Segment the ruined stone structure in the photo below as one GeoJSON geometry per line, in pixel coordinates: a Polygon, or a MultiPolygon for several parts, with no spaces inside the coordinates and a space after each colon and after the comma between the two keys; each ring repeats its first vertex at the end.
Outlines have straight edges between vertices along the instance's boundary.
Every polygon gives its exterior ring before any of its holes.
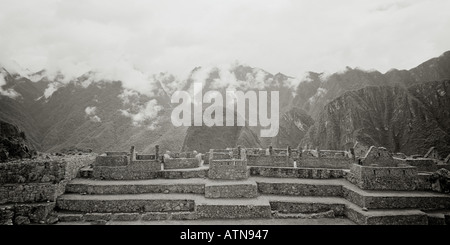
{"type": "Polygon", "coordinates": [[[0,224],[22,224],[39,223],[48,224],[57,222],[57,216],[54,211],[57,197],[63,194],[66,186],[69,181],[78,176],[78,172],[81,167],[87,166],[93,161],[95,157],[91,155],[79,155],[69,158],[64,158],[56,157],[40,159],[31,159],[24,161],[15,161],[0,164],[0,224]]]}
{"type": "MultiPolygon", "coordinates": [[[[0,219],[4,223],[27,223],[27,217],[30,222],[87,222],[102,224],[107,222],[202,219],[228,219],[345,217],[358,224],[445,224],[450,214],[446,210],[450,209],[450,196],[448,192],[448,171],[431,172],[424,171],[449,166],[420,158],[398,158],[381,147],[370,147],[361,158],[353,150],[347,151],[313,150],[285,148],[247,149],[242,147],[222,149],[212,149],[201,159],[192,152],[170,153],[166,158],[159,153],[159,147],[155,147],[155,154],[139,154],[133,146],[129,152],[108,152],[91,160],[92,168],[86,164],[79,164],[70,171],[59,162],[49,164],[20,167],[29,169],[30,175],[1,175],[1,180],[10,183],[20,182],[23,187],[18,187],[18,183],[0,188],[3,204],[14,208],[0,209],[0,219]],[[35,219],[33,215],[23,215],[23,207],[11,203],[22,202],[44,202],[50,200],[46,209],[39,208],[46,218],[35,219]],[[79,170],[76,179],[62,177],[68,173],[79,170]],[[28,195],[28,182],[34,183],[33,196],[28,195]],[[48,187],[54,184],[56,188],[39,188],[43,180],[48,187]],[[20,190],[24,193],[11,196],[20,190]]],[[[12,165],[6,165],[10,172],[25,172],[12,165]]]]}

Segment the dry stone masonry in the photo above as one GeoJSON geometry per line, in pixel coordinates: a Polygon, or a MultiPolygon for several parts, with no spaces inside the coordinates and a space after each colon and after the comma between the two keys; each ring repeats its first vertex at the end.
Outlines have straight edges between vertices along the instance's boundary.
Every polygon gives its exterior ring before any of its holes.
{"type": "Polygon", "coordinates": [[[1,165],[0,180],[0,223],[5,224],[16,224],[70,222],[89,222],[93,224],[104,224],[109,222],[208,219],[308,218],[326,218],[345,217],[358,224],[445,224],[449,214],[440,210],[450,209],[448,164],[440,160],[422,157],[410,157],[391,153],[381,147],[368,147],[362,156],[357,154],[358,149],[351,148],[347,151],[336,151],[317,149],[268,148],[262,149],[240,147],[223,149],[212,149],[204,155],[193,152],[169,153],[161,154],[158,145],[153,154],[141,154],[133,147],[127,152],[107,152],[99,156],[90,155],[74,160],[50,159],[32,162],[13,162],[1,165]]]}
{"type": "Polygon", "coordinates": [[[15,161],[0,164],[0,224],[18,224],[16,225],[35,223],[53,223],[58,220],[54,211],[57,197],[65,192],[65,187],[69,181],[76,177],[80,168],[91,164],[95,157],[91,155],[78,155],[69,157],[55,157],[39,159],[30,159],[23,161],[15,161]]]}

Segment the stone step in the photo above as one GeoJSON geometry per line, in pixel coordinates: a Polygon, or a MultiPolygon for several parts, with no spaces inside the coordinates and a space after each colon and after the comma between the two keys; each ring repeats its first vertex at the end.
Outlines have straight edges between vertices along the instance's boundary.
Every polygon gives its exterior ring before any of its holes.
{"type": "Polygon", "coordinates": [[[198,200],[196,203],[196,209],[198,218],[203,219],[254,219],[271,218],[271,210],[269,201],[263,197],[259,197],[251,199],[208,199],[198,200]]]}
{"type": "Polygon", "coordinates": [[[317,213],[310,213],[304,214],[306,213],[279,213],[277,212],[272,214],[273,218],[278,219],[315,219],[332,218],[336,218],[335,214],[333,210],[329,210],[329,211],[317,213]]]}
{"type": "Polygon", "coordinates": [[[254,198],[258,196],[258,190],[256,182],[251,180],[235,181],[217,181],[211,180],[206,182],[205,187],[205,197],[208,198],[254,198]]]}
{"type": "Polygon", "coordinates": [[[301,196],[319,196],[342,197],[343,195],[342,185],[345,180],[341,179],[303,179],[281,178],[274,178],[252,177],[252,180],[256,181],[258,186],[258,190],[260,194],[278,195],[301,196]]]}
{"type": "Polygon", "coordinates": [[[450,225],[450,210],[437,210],[433,211],[429,211],[425,212],[427,214],[428,222],[429,225],[450,225]]]}
{"type": "Polygon", "coordinates": [[[163,179],[141,180],[104,180],[82,179],[74,179],[66,185],[66,193],[89,194],[133,194],[156,193],[182,193],[205,194],[205,187],[206,179],[190,178],[192,179],[163,179]]]}
{"type": "Polygon", "coordinates": [[[195,198],[205,198],[199,195],[179,194],[137,194],[115,195],[91,195],[69,194],[64,194],[57,199],[56,205],[59,210],[72,211],[88,213],[124,213],[147,212],[170,212],[193,211],[195,206],[195,198]]]}
{"type": "Polygon", "coordinates": [[[331,210],[335,216],[344,216],[344,213],[346,202],[343,198],[333,197],[314,197],[292,196],[282,196],[266,195],[262,196],[269,201],[272,211],[285,214],[292,213],[298,213],[307,214],[320,213],[327,212],[331,210]]]}
{"type": "Polygon", "coordinates": [[[323,179],[344,178],[344,170],[342,169],[313,168],[305,168],[283,167],[278,167],[256,166],[250,166],[250,175],[253,176],[267,177],[280,178],[292,178],[315,179],[323,179]]]}
{"type": "Polygon", "coordinates": [[[432,192],[418,191],[381,191],[363,190],[348,182],[343,181],[343,191],[345,199],[361,207],[365,207],[369,209],[406,209],[429,210],[450,209],[450,195],[432,192]]]}
{"type": "MultiPolygon", "coordinates": [[[[58,212],[57,214],[59,222],[98,222],[105,221],[103,222],[116,221],[148,221],[171,220],[194,220],[198,219],[197,214],[194,210],[193,212],[151,212],[137,213],[139,212],[131,213],[87,213],[65,212],[58,212]]],[[[98,223],[92,223],[95,224],[100,224],[98,223]]]]}
{"type": "Polygon", "coordinates": [[[62,213],[63,220],[68,221],[86,220],[86,213],[99,218],[88,218],[100,220],[111,219],[115,213],[146,213],[148,217],[141,217],[142,220],[146,220],[170,219],[164,217],[170,214],[171,219],[195,219],[199,218],[210,219],[226,219],[267,218],[271,218],[271,210],[269,201],[265,198],[258,197],[251,199],[208,199],[201,195],[189,194],[145,194],[123,195],[88,195],[66,194],[57,199],[57,204],[58,212],[62,213]],[[69,216],[63,213],[71,213],[69,216]],[[80,213],[85,215],[80,217],[80,213]],[[70,217],[64,217],[65,215],[70,217]]]}
{"type": "Polygon", "coordinates": [[[352,221],[358,224],[363,225],[428,225],[428,219],[426,213],[419,210],[413,209],[406,209],[394,210],[390,209],[382,210],[369,210],[365,211],[360,207],[351,203],[347,203],[345,211],[345,216],[352,221]]]}

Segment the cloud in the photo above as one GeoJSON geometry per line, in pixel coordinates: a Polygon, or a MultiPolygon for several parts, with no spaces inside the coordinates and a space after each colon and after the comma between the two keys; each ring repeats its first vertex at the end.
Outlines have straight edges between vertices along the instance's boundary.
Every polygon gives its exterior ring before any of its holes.
{"type": "Polygon", "coordinates": [[[162,106],[158,105],[158,102],[154,99],[147,102],[143,105],[139,106],[137,112],[132,113],[130,109],[124,110],[120,110],[121,114],[132,119],[132,122],[134,126],[142,126],[146,125],[149,129],[154,129],[156,125],[154,119],[156,119],[158,112],[162,110],[163,108],[162,106]]]}
{"type": "Polygon", "coordinates": [[[63,86],[63,84],[56,82],[51,82],[53,83],[49,83],[48,86],[44,92],[44,95],[43,96],[47,99],[56,91],[61,87],[63,86]]]}
{"type": "Polygon", "coordinates": [[[97,115],[96,116],[96,112],[97,108],[94,106],[95,107],[88,106],[90,107],[86,107],[85,110],[86,115],[88,116],[91,121],[96,122],[101,122],[101,118],[97,115]]]}
{"type": "Polygon", "coordinates": [[[225,1],[193,0],[142,1],[138,0],[86,0],[72,1],[44,0],[40,1],[26,0],[18,1],[4,0],[0,9],[0,65],[20,73],[27,73],[47,69],[49,76],[60,71],[65,75],[65,82],[92,70],[96,72],[96,79],[122,80],[124,87],[152,95],[156,87],[151,75],[166,72],[175,74],[180,82],[195,66],[212,67],[230,63],[237,60],[274,73],[280,72],[297,78],[306,71],[332,72],[346,66],[374,69],[384,72],[391,68],[408,69],[449,49],[450,33],[450,20],[447,9],[450,9],[450,1],[446,0],[342,0],[293,1],[289,0],[256,0],[252,1],[230,0],[225,1]]]}
{"type": "Polygon", "coordinates": [[[318,89],[315,95],[308,99],[309,103],[312,104],[316,102],[319,98],[324,96],[328,91],[326,89],[322,88],[318,88],[318,89]]]}
{"type": "Polygon", "coordinates": [[[6,85],[6,81],[3,75],[3,74],[0,73],[0,95],[6,96],[10,98],[15,99],[19,97],[21,97],[22,96],[13,89],[14,88],[3,89],[3,86],[6,85]]]}
{"type": "Polygon", "coordinates": [[[140,95],[137,91],[129,89],[124,89],[121,94],[118,95],[119,99],[120,97],[122,101],[124,104],[132,104],[132,102],[136,101],[140,96],[140,95]]]}

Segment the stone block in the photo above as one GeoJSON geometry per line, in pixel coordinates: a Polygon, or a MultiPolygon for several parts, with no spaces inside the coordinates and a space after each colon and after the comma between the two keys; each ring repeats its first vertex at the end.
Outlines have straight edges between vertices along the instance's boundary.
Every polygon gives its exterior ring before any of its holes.
{"type": "Polygon", "coordinates": [[[36,183],[51,182],[56,183],[64,179],[65,177],[66,162],[61,160],[62,161],[50,161],[28,160],[30,161],[12,162],[8,162],[0,164],[0,184],[15,183],[36,183]]]}
{"type": "Polygon", "coordinates": [[[128,157],[123,155],[115,155],[113,156],[97,156],[95,161],[94,165],[99,166],[112,166],[110,167],[117,166],[124,166],[128,165],[129,161],[128,157]]]}
{"type": "Polygon", "coordinates": [[[58,218],[59,222],[77,222],[84,221],[84,215],[82,214],[77,214],[73,213],[65,214],[58,213],[58,218]]]}
{"type": "Polygon", "coordinates": [[[273,167],[252,166],[250,169],[250,174],[253,176],[258,176],[280,178],[298,178],[317,179],[340,178],[342,178],[344,174],[343,170],[339,169],[333,169],[311,168],[279,168],[273,167]]]}
{"type": "Polygon", "coordinates": [[[169,214],[165,212],[150,212],[142,214],[141,220],[144,221],[152,221],[167,220],[169,216],[169,214]]]}
{"type": "Polygon", "coordinates": [[[175,220],[197,220],[198,218],[198,216],[196,212],[173,212],[175,213],[171,213],[171,215],[170,219],[175,220]]]}
{"type": "Polygon", "coordinates": [[[88,222],[92,221],[96,221],[103,220],[107,221],[111,220],[112,214],[110,213],[88,213],[84,215],[84,217],[85,221],[89,221],[88,222]]]}
{"type": "Polygon", "coordinates": [[[258,187],[258,192],[262,194],[280,195],[299,196],[332,196],[339,197],[343,195],[342,185],[325,185],[327,184],[320,185],[310,184],[290,183],[258,181],[257,185],[258,187]]]}
{"type": "Polygon", "coordinates": [[[137,161],[133,161],[126,167],[131,171],[140,171],[145,172],[160,171],[161,169],[161,164],[159,161],[155,160],[135,160],[137,161]]]}
{"type": "Polygon", "coordinates": [[[371,146],[365,156],[361,160],[362,165],[365,166],[369,166],[373,164],[375,164],[381,167],[393,167],[397,166],[397,162],[394,159],[392,155],[387,149],[383,147],[379,147],[371,146]]]}
{"type": "Polygon", "coordinates": [[[348,175],[348,180],[362,189],[373,190],[416,190],[417,174],[417,168],[412,166],[398,167],[388,167],[368,166],[364,166],[353,164],[350,169],[351,175],[348,175]]]}
{"type": "Polygon", "coordinates": [[[21,183],[19,184],[8,184],[0,185],[0,204],[9,203],[24,203],[29,202],[33,203],[38,202],[55,201],[57,188],[57,184],[47,183],[21,183]]]}
{"type": "Polygon", "coordinates": [[[331,209],[336,216],[344,216],[345,204],[339,203],[316,203],[308,202],[302,203],[304,202],[288,201],[270,201],[271,209],[273,211],[277,211],[281,213],[301,213],[305,214],[318,213],[329,212],[331,209]]]}
{"type": "Polygon", "coordinates": [[[231,160],[224,159],[220,160],[213,160],[210,162],[210,166],[208,174],[208,177],[212,179],[236,180],[241,179],[247,179],[249,174],[247,167],[247,162],[242,160],[230,159],[231,160]]]}
{"type": "Polygon", "coordinates": [[[138,213],[113,213],[111,219],[113,221],[134,221],[139,220],[141,215],[138,213]]]}
{"type": "Polygon", "coordinates": [[[25,216],[16,216],[14,220],[14,224],[17,225],[27,225],[31,223],[29,218],[25,216]]]}
{"type": "Polygon", "coordinates": [[[12,209],[14,207],[10,206],[2,206],[4,207],[0,207],[0,225],[13,225],[13,221],[14,213],[12,209]]]}
{"type": "Polygon", "coordinates": [[[248,181],[230,182],[226,181],[224,182],[217,182],[207,183],[205,186],[205,197],[208,198],[253,198],[258,196],[258,191],[256,182],[252,181],[248,181]]]}
{"type": "Polygon", "coordinates": [[[198,159],[196,158],[171,158],[169,159],[164,159],[164,169],[183,169],[196,168],[200,167],[200,163],[198,159]]]}
{"type": "Polygon", "coordinates": [[[398,161],[407,165],[416,167],[418,171],[429,172],[433,172],[437,170],[437,166],[435,162],[431,159],[425,158],[419,158],[415,159],[405,159],[400,161],[398,161]]]}
{"type": "Polygon", "coordinates": [[[267,218],[271,218],[271,213],[270,206],[267,202],[267,204],[244,205],[244,204],[229,205],[213,204],[209,205],[205,204],[199,204],[197,207],[197,211],[199,218],[210,219],[244,219],[267,218]]]}
{"type": "Polygon", "coordinates": [[[297,160],[297,164],[296,164],[298,168],[317,168],[338,169],[349,169],[351,165],[355,161],[351,158],[337,158],[325,157],[319,158],[308,156],[302,156],[297,160]]]}

